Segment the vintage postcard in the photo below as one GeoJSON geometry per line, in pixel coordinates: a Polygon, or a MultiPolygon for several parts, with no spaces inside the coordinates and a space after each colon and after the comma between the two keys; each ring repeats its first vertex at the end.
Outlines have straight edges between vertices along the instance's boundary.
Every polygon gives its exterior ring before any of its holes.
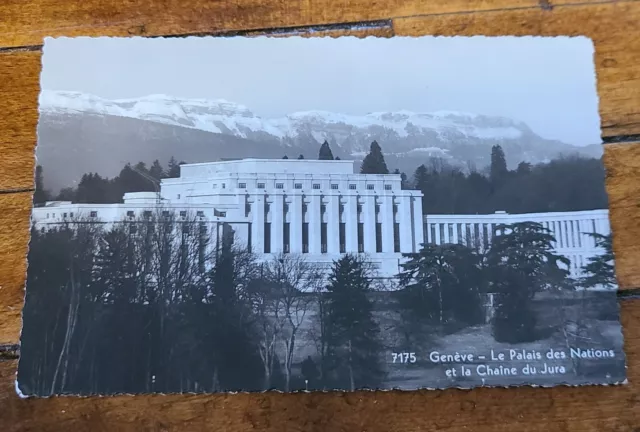
{"type": "Polygon", "coordinates": [[[65,38],[45,40],[41,80],[36,177],[17,389],[26,396],[246,391],[344,391],[528,385],[540,386],[625,383],[626,373],[602,156],[592,42],[585,38],[341,38],[65,38]]]}

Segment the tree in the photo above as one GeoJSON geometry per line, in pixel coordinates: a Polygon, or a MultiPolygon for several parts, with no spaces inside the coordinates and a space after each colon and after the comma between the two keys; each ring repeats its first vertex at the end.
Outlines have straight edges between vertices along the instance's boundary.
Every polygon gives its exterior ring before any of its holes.
{"type": "Polygon", "coordinates": [[[330,148],[329,143],[325,140],[321,146],[319,152],[318,160],[334,160],[334,157],[330,148]]]}
{"type": "Polygon", "coordinates": [[[566,289],[570,287],[568,275],[569,260],[565,257],[554,254],[552,245],[555,239],[541,224],[533,222],[524,222],[508,225],[500,225],[496,226],[497,234],[493,240],[487,255],[487,271],[491,290],[496,296],[496,307],[493,323],[493,333],[496,340],[513,343],[536,340],[536,318],[531,306],[536,293],[544,290],[555,289],[566,289]]]}
{"type": "Polygon", "coordinates": [[[305,157],[301,154],[300,154],[297,159],[299,160],[303,160],[304,158],[305,157]]]}
{"type": "Polygon", "coordinates": [[[168,168],[167,177],[170,178],[176,178],[180,177],[180,164],[178,164],[177,160],[172,156],[169,161],[168,164],[168,168]]]}
{"type": "Polygon", "coordinates": [[[501,186],[506,179],[508,172],[505,155],[503,150],[500,145],[493,145],[491,153],[490,178],[491,183],[495,188],[501,186]]]}
{"type": "Polygon", "coordinates": [[[289,159],[287,155],[285,155],[281,158],[284,159],[289,159]]]}
{"type": "Polygon", "coordinates": [[[396,168],[394,171],[394,174],[399,175],[400,175],[401,179],[401,189],[408,189],[409,187],[408,181],[407,177],[405,173],[401,173],[399,169],[396,168]]]}
{"type": "Polygon", "coordinates": [[[155,159],[151,167],[148,172],[150,176],[158,181],[162,179],[167,177],[165,171],[157,159],[155,159]]]}
{"type": "Polygon", "coordinates": [[[441,327],[450,320],[472,325],[482,322],[484,318],[481,295],[485,290],[484,282],[479,255],[472,248],[459,244],[425,244],[418,253],[407,255],[408,261],[402,265],[402,270],[399,276],[399,286],[402,288],[398,295],[401,308],[410,312],[407,318],[411,321],[436,321],[441,327]]]}
{"type": "MultiPolygon", "coordinates": [[[[330,364],[327,369],[336,373],[339,382],[348,381],[347,387],[351,390],[364,387],[376,388],[384,374],[380,360],[382,346],[379,337],[380,330],[373,317],[373,305],[368,295],[371,290],[372,279],[368,264],[359,256],[347,254],[334,263],[328,278],[327,295],[327,360],[330,364]]],[[[328,377],[324,376],[325,386],[328,377]]]]}
{"type": "Polygon", "coordinates": [[[83,175],[78,185],[76,193],[76,201],[79,203],[98,203],[98,204],[114,202],[114,191],[111,182],[97,174],[90,173],[83,175]]]}
{"type": "Polygon", "coordinates": [[[364,159],[361,166],[361,174],[388,174],[389,172],[380,147],[377,141],[373,141],[370,147],[370,151],[364,159]]]}
{"type": "Polygon", "coordinates": [[[337,156],[333,159],[336,160],[341,160],[341,158],[337,156]]]}
{"type": "Polygon", "coordinates": [[[74,202],[76,199],[76,192],[74,188],[68,187],[60,190],[60,191],[56,197],[57,202],[58,201],[70,201],[74,202]]]}
{"type": "Polygon", "coordinates": [[[518,175],[527,175],[531,173],[532,168],[532,164],[524,161],[519,163],[516,171],[518,175]]]}
{"type": "Polygon", "coordinates": [[[580,280],[580,285],[586,288],[601,287],[610,289],[616,287],[617,283],[615,275],[614,258],[612,244],[612,236],[595,233],[588,234],[593,238],[597,247],[602,249],[603,253],[589,258],[587,264],[583,266],[583,270],[586,275],[580,280]]]}
{"type": "Polygon", "coordinates": [[[49,192],[45,189],[43,175],[43,169],[41,165],[37,165],[35,175],[35,190],[33,196],[33,203],[36,205],[43,204],[50,199],[49,192]]]}
{"type": "MultiPolygon", "coordinates": [[[[291,374],[298,333],[301,326],[304,322],[312,300],[311,296],[305,294],[304,290],[319,286],[322,279],[320,274],[315,267],[307,263],[302,256],[281,253],[277,255],[264,266],[263,279],[267,287],[268,296],[263,303],[267,305],[271,316],[267,317],[270,327],[267,332],[270,343],[279,340],[282,345],[282,357],[284,361],[284,391],[290,391],[291,374]]],[[[265,355],[263,361],[274,357],[271,351],[271,356],[265,355]]],[[[264,354],[269,354],[266,345],[264,354]]]]}
{"type": "Polygon", "coordinates": [[[425,165],[421,164],[414,172],[413,179],[412,183],[414,188],[424,192],[428,183],[429,179],[429,173],[425,165]]]}

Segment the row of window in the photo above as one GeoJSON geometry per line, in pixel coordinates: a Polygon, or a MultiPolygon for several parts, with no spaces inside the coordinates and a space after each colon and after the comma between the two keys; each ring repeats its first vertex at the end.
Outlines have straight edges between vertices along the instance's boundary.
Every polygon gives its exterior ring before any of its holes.
{"type": "MultiPolygon", "coordinates": [[[[425,234],[430,233],[430,242],[435,244],[438,239],[440,244],[444,243],[453,242],[457,237],[457,242],[462,243],[466,243],[469,247],[474,242],[481,242],[487,248],[489,237],[496,235],[494,224],[480,223],[431,223],[428,231],[425,229],[425,234]]],[[[582,234],[579,221],[552,221],[552,222],[542,222],[543,227],[548,230],[555,238],[556,245],[561,248],[570,247],[582,247],[582,234]]],[[[590,226],[591,232],[597,232],[595,218],[588,221],[584,219],[583,223],[590,226]]]]}
{"type": "MultiPolygon", "coordinates": [[[[245,216],[248,217],[251,210],[251,204],[246,203],[245,206],[245,216]]],[[[265,203],[264,210],[265,214],[269,213],[271,209],[271,203],[265,203]]],[[[283,203],[283,212],[288,214],[290,208],[288,203],[283,203]]],[[[308,203],[302,203],[302,212],[306,214],[308,211],[308,203]]],[[[320,207],[320,211],[322,214],[326,213],[326,205],[321,203],[320,207]]],[[[344,204],[339,204],[339,213],[343,214],[345,209],[344,204]]],[[[363,213],[363,207],[360,203],[357,206],[357,213],[363,213]]],[[[375,211],[378,215],[381,209],[380,205],[376,204],[375,207],[375,211]]],[[[394,204],[393,207],[393,212],[395,215],[398,211],[398,205],[394,204]]]]}
{"type": "MultiPolygon", "coordinates": [[[[65,218],[70,217],[74,217],[74,212],[69,212],[71,213],[64,212],[63,214],[62,212],[62,217],[65,218]]],[[[56,213],[47,213],[46,216],[47,219],[51,217],[54,218],[56,217],[56,213]]]]}
{"type": "MultiPolygon", "coordinates": [[[[267,221],[264,225],[263,253],[271,253],[272,224],[267,221]]],[[[289,254],[291,249],[290,240],[290,223],[285,222],[283,225],[282,238],[282,251],[289,254]]],[[[309,223],[302,223],[302,253],[309,253],[309,223]]],[[[346,223],[339,223],[339,253],[346,253],[346,223]]],[[[375,243],[376,253],[383,253],[382,228],[382,224],[377,222],[375,232],[375,243]]],[[[327,243],[327,223],[322,223],[320,233],[320,252],[324,254],[328,252],[327,243]]],[[[393,237],[394,253],[400,253],[400,227],[399,223],[394,223],[393,237]]],[[[357,230],[357,236],[358,252],[364,253],[364,224],[359,222],[357,230]]],[[[251,232],[251,226],[248,231],[251,232]]],[[[251,247],[249,239],[249,247],[251,247]]]]}
{"type": "MultiPolygon", "coordinates": [[[[267,184],[263,182],[257,182],[257,189],[265,189],[267,184]]],[[[321,184],[317,183],[313,183],[311,187],[315,190],[321,190],[321,184]]],[[[240,182],[237,186],[241,189],[246,189],[248,184],[244,182],[240,182]]],[[[333,190],[339,190],[339,185],[333,182],[329,187],[333,190]]],[[[303,183],[294,183],[294,189],[303,189],[303,183]]],[[[276,189],[284,189],[284,183],[276,183],[275,186],[276,189]]],[[[375,184],[367,184],[366,186],[367,190],[375,190],[375,184]]],[[[356,190],[358,185],[354,184],[349,184],[348,187],[351,190],[356,190]]],[[[392,184],[385,184],[384,187],[385,190],[392,190],[392,184]]]]}

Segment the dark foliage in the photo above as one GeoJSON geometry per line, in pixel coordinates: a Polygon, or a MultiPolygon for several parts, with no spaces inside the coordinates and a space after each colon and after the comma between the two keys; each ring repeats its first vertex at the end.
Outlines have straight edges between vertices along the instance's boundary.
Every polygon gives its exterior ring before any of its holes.
{"type": "Polygon", "coordinates": [[[325,368],[331,378],[325,375],[325,386],[332,381],[341,384],[337,387],[354,390],[358,388],[376,388],[383,376],[380,358],[382,348],[379,338],[380,329],[373,318],[373,305],[367,295],[371,290],[372,279],[366,262],[356,255],[347,254],[333,264],[327,288],[327,313],[326,317],[327,333],[327,356],[325,360],[329,365],[325,368]]]}
{"type": "Polygon", "coordinates": [[[602,248],[603,252],[602,254],[589,258],[589,262],[583,268],[586,275],[580,282],[582,286],[587,288],[598,287],[611,288],[617,286],[615,274],[614,257],[612,245],[612,239],[611,235],[606,236],[596,233],[590,233],[596,244],[596,246],[602,248]]]}
{"type": "Polygon", "coordinates": [[[35,190],[33,196],[33,201],[34,205],[38,205],[43,204],[48,201],[50,196],[49,192],[45,189],[43,175],[43,167],[37,164],[35,174],[35,190]]]}
{"type": "Polygon", "coordinates": [[[390,174],[387,166],[380,146],[375,140],[371,144],[369,153],[365,157],[362,163],[360,172],[363,174],[390,174]]]}
{"type": "Polygon", "coordinates": [[[537,340],[535,315],[531,308],[533,298],[538,291],[557,289],[569,289],[568,270],[569,261],[565,257],[554,254],[552,244],[555,240],[548,230],[538,223],[524,222],[507,225],[498,225],[496,228],[500,234],[494,237],[487,255],[486,271],[490,289],[495,295],[496,308],[493,323],[493,333],[496,340],[515,343],[537,340]]]}
{"type": "Polygon", "coordinates": [[[602,209],[609,207],[604,184],[604,167],[601,160],[577,157],[556,159],[550,162],[533,166],[527,163],[521,163],[517,170],[505,172],[501,169],[500,156],[502,152],[498,152],[496,166],[493,175],[494,180],[477,172],[464,173],[460,170],[435,162],[429,167],[422,165],[417,168],[413,175],[412,186],[424,193],[423,210],[425,214],[485,214],[500,211],[511,213],[554,212],[602,209]]]}
{"type": "Polygon", "coordinates": [[[334,160],[334,157],[329,145],[329,143],[325,140],[321,146],[319,150],[318,160],[334,160]]]}
{"type": "Polygon", "coordinates": [[[446,244],[442,245],[426,244],[418,253],[408,255],[409,260],[402,266],[403,269],[399,276],[399,282],[402,289],[398,294],[400,309],[409,311],[408,322],[429,322],[443,326],[451,321],[460,322],[470,326],[484,321],[484,313],[482,295],[486,290],[480,254],[468,247],[458,244],[446,244]]]}

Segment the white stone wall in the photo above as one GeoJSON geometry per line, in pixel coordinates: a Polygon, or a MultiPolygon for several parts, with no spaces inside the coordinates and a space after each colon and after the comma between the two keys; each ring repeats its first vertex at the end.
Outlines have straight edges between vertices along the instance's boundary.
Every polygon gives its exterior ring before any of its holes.
{"type": "Polygon", "coordinates": [[[560,212],[517,214],[509,214],[502,212],[483,215],[425,215],[425,231],[424,242],[437,244],[452,243],[474,244],[484,248],[490,244],[491,236],[496,225],[503,224],[510,224],[528,221],[541,223],[544,227],[549,229],[556,240],[554,247],[555,252],[568,258],[571,262],[569,270],[572,277],[582,277],[582,267],[587,264],[590,257],[604,253],[601,249],[596,247],[594,239],[587,234],[595,232],[604,235],[611,234],[607,210],[591,210],[593,211],[560,212]]]}
{"type": "Polygon", "coordinates": [[[277,253],[302,253],[308,262],[327,265],[345,253],[367,253],[377,268],[380,277],[394,277],[398,272],[403,253],[418,251],[423,240],[422,195],[420,191],[402,190],[400,175],[365,175],[353,173],[354,161],[262,160],[248,160],[182,165],[180,178],[162,180],[160,194],[148,192],[125,194],[124,203],[102,205],[53,202],[44,207],[33,208],[33,221],[40,229],[61,223],[64,217],[78,217],[109,223],[135,218],[160,206],[163,211],[188,211],[211,223],[226,222],[234,228],[237,241],[248,246],[264,260],[277,253]]]}

